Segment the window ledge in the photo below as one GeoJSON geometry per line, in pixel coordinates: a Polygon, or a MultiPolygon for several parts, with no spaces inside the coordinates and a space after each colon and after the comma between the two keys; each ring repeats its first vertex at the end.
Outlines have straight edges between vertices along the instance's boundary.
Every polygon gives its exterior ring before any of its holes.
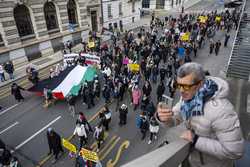
{"type": "Polygon", "coordinates": [[[30,41],[30,40],[25,41],[25,44],[24,42],[20,45],[21,44],[16,45],[12,45],[0,47],[1,48],[0,50],[0,54],[2,54],[8,52],[12,50],[14,50],[30,46],[34,44],[40,43],[43,42],[57,38],[67,35],[77,33],[83,31],[87,31],[90,29],[86,27],[79,27],[73,32],[66,32],[62,34],[63,33],[56,33],[52,35],[49,36],[49,37],[38,39],[34,38],[34,41],[30,41]]]}
{"type": "Polygon", "coordinates": [[[23,41],[33,38],[35,38],[35,34],[32,34],[28,35],[20,37],[21,41],[23,41]]]}
{"type": "Polygon", "coordinates": [[[48,34],[52,34],[55,33],[60,32],[60,29],[58,28],[54,28],[56,29],[52,29],[48,31],[48,34]]]}
{"type": "Polygon", "coordinates": [[[5,45],[3,41],[1,42],[0,43],[0,47],[4,47],[5,45]]]}

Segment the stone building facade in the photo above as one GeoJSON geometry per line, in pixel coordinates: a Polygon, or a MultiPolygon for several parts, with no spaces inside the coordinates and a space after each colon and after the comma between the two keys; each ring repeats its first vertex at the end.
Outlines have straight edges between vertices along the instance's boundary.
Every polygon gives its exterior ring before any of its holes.
{"type": "Polygon", "coordinates": [[[101,3],[102,3],[103,21],[103,26],[106,28],[110,28],[110,26],[115,27],[119,28],[117,29],[122,29],[123,27],[123,25],[130,24],[130,23],[138,21],[140,18],[140,12],[141,4],[141,0],[102,0],[101,3]]]}
{"type": "Polygon", "coordinates": [[[31,61],[40,57],[52,54],[62,49],[63,43],[69,40],[73,41],[73,45],[80,43],[83,39],[87,37],[90,30],[98,31],[100,29],[99,24],[101,15],[100,0],[2,0],[0,3],[0,64],[10,60],[16,63],[31,61]]]}
{"type": "Polygon", "coordinates": [[[163,9],[168,10],[172,8],[181,7],[183,4],[184,0],[142,0],[142,8],[145,9],[153,9],[151,10],[158,9],[163,9]]]}

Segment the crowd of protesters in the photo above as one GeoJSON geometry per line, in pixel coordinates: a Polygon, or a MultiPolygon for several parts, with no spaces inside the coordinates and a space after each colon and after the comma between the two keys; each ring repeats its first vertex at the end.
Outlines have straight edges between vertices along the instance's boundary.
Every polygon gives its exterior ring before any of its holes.
{"type": "Polygon", "coordinates": [[[0,64],[0,78],[1,82],[5,82],[7,80],[5,74],[5,72],[8,73],[10,79],[13,80],[14,78],[14,73],[13,75],[14,71],[14,66],[12,62],[10,61],[9,61],[4,64],[0,64]]]}
{"type": "MultiPolygon", "coordinates": [[[[221,45],[219,40],[214,42],[214,37],[218,31],[223,30],[226,32],[225,36],[224,47],[226,47],[230,36],[229,34],[231,30],[236,28],[239,14],[234,11],[232,12],[227,11],[220,13],[214,12],[207,14],[194,15],[190,14],[181,15],[177,18],[170,16],[162,20],[153,17],[149,28],[141,27],[138,33],[131,31],[125,31],[122,38],[117,40],[117,36],[112,37],[112,43],[96,43],[95,48],[88,48],[87,43],[83,43],[83,48],[82,52],[95,54],[101,57],[100,68],[101,74],[95,77],[94,81],[84,83],[80,91],[80,96],[83,104],[87,104],[88,109],[95,105],[95,100],[103,97],[105,101],[106,105],[99,114],[99,121],[96,127],[92,128],[82,112],[77,119],[74,135],[78,136],[80,141],[79,148],[85,147],[88,142],[90,132],[93,132],[94,139],[97,141],[97,150],[98,152],[104,139],[104,131],[110,129],[109,125],[111,121],[112,113],[108,106],[111,101],[115,101],[117,105],[116,111],[119,111],[119,126],[125,126],[127,122],[128,106],[123,103],[124,95],[127,93],[134,110],[140,110],[141,112],[136,119],[136,124],[142,134],[142,140],[146,138],[146,134],[149,130],[150,135],[148,144],[151,144],[153,140],[157,139],[157,134],[159,130],[159,125],[154,116],[156,103],[163,101],[162,96],[166,91],[170,97],[174,97],[176,89],[176,70],[183,64],[190,61],[199,55],[199,49],[203,48],[205,43],[208,41],[210,50],[209,55],[215,53],[218,57],[221,45]],[[157,101],[152,98],[152,84],[157,85],[156,93],[157,101]],[[189,41],[181,40],[181,33],[190,33],[189,41]],[[131,70],[128,64],[139,64],[139,70],[131,70]],[[203,23],[198,19],[200,15],[207,16],[207,20],[203,23]],[[215,21],[216,15],[221,17],[220,22],[215,21]]],[[[76,101],[76,97],[69,97],[68,102],[73,116],[76,112],[74,108],[76,101]]],[[[90,33],[90,41],[99,40],[95,33],[90,33]]],[[[78,59],[75,63],[85,65],[84,59],[78,59]]]]}
{"type": "MultiPolygon", "coordinates": [[[[150,27],[141,27],[138,32],[130,31],[125,31],[122,36],[113,34],[110,43],[107,42],[101,43],[95,32],[90,32],[89,42],[83,42],[83,49],[80,53],[87,53],[94,54],[100,57],[100,74],[96,75],[93,81],[83,83],[78,96],[82,99],[82,103],[87,105],[88,109],[95,106],[96,101],[103,97],[106,104],[99,114],[99,120],[97,126],[93,129],[82,112],[80,112],[76,122],[76,126],[73,134],[78,136],[80,141],[79,148],[86,147],[91,131],[94,138],[97,142],[97,152],[98,152],[104,139],[104,131],[110,129],[109,125],[112,119],[112,112],[107,105],[113,101],[117,104],[116,112],[119,111],[119,126],[125,126],[127,122],[128,106],[123,102],[125,93],[128,96],[134,111],[140,110],[140,113],[136,119],[136,124],[142,134],[141,140],[144,140],[148,131],[150,132],[149,144],[156,140],[159,129],[159,125],[154,116],[156,109],[156,103],[163,101],[162,95],[167,93],[170,97],[174,98],[176,89],[176,73],[179,67],[187,62],[191,62],[195,57],[199,56],[199,49],[204,48],[206,42],[209,42],[209,57],[214,54],[218,57],[220,53],[221,41],[214,41],[214,37],[218,31],[225,31],[225,36],[224,47],[228,47],[229,34],[232,29],[236,29],[238,25],[239,13],[235,11],[216,12],[195,14],[181,14],[176,18],[172,16],[166,17],[162,20],[153,16],[150,23],[150,27]],[[132,69],[128,64],[135,64],[139,65],[139,69],[132,69]],[[95,42],[95,47],[89,48],[87,43],[93,41],[95,42]],[[182,35],[186,33],[190,35],[188,40],[183,40],[182,35]],[[199,16],[207,16],[204,22],[199,19],[199,16]],[[152,91],[152,84],[157,86],[156,92],[152,91]],[[156,94],[157,100],[153,99],[153,93],[156,94]],[[215,19],[220,16],[220,21],[215,19]]],[[[63,150],[59,141],[60,137],[53,129],[48,129],[48,138],[50,151],[49,153],[53,152],[57,161],[58,155],[63,150]]],[[[67,98],[70,112],[74,117],[77,112],[75,108],[77,97],[72,95],[67,98]]],[[[13,94],[18,101],[23,99],[20,91],[22,88],[17,85],[13,85],[13,94]],[[14,90],[19,89],[19,91],[14,90]]],[[[80,58],[75,60],[75,64],[86,65],[85,58],[80,58]]],[[[70,53],[71,51],[71,44],[67,43],[70,53]]]]}

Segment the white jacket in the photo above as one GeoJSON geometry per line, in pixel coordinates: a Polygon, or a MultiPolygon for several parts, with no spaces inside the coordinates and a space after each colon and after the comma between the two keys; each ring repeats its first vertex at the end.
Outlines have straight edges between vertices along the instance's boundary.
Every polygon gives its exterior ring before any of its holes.
{"type": "MultiPolygon", "coordinates": [[[[218,90],[213,97],[206,102],[204,106],[204,116],[195,116],[191,118],[190,125],[191,127],[199,137],[195,146],[195,151],[191,155],[191,163],[192,167],[196,167],[200,166],[205,167],[232,167],[232,160],[240,158],[244,152],[244,140],[242,136],[239,119],[237,114],[234,110],[234,108],[227,98],[229,90],[229,87],[227,82],[219,78],[213,77],[208,77],[216,82],[218,86],[218,90]],[[203,155],[205,165],[201,165],[197,152],[198,149],[203,155]]],[[[182,102],[181,100],[174,106],[173,111],[175,116],[180,117],[180,107],[182,102]]]]}
{"type": "Polygon", "coordinates": [[[0,66],[0,73],[3,74],[4,72],[3,66],[1,64],[0,66]]]}
{"type": "Polygon", "coordinates": [[[76,127],[73,134],[76,135],[76,134],[80,137],[85,136],[83,137],[87,138],[87,135],[84,124],[79,125],[81,126],[76,126],[76,127]]]}

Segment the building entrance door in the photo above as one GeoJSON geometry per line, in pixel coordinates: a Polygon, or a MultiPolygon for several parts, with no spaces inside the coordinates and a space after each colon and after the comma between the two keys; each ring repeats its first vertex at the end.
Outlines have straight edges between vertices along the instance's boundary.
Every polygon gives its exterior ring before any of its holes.
{"type": "Polygon", "coordinates": [[[165,4],[165,0],[156,0],[156,9],[164,9],[165,4]]]}
{"type": "Polygon", "coordinates": [[[97,17],[97,12],[95,11],[91,11],[91,19],[92,31],[93,31],[97,32],[98,30],[97,17]]]}

